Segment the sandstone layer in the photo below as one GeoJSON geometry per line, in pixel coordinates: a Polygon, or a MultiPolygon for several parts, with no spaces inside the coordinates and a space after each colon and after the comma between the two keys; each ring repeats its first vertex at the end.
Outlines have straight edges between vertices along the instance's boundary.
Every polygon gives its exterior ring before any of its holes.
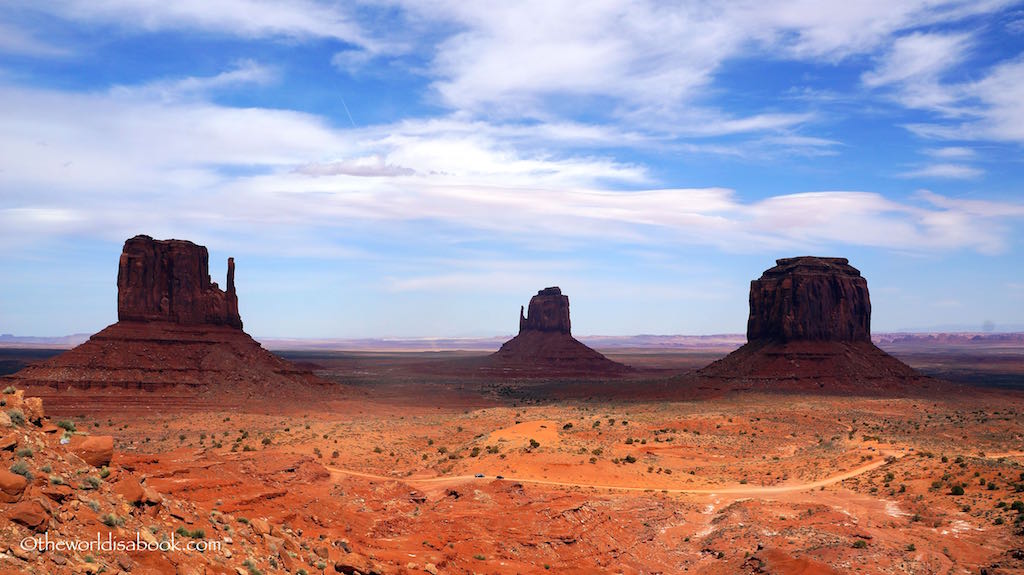
{"type": "Polygon", "coordinates": [[[497,352],[489,356],[485,371],[517,376],[611,375],[627,372],[629,367],[613,361],[572,337],[568,297],[563,295],[559,287],[550,287],[539,291],[529,302],[527,316],[520,309],[520,330],[517,336],[503,344],[497,352]]]}
{"type": "Polygon", "coordinates": [[[218,284],[212,281],[208,272],[208,248],[183,240],[156,240],[144,234],[126,240],[120,260],[117,281],[118,291],[118,320],[123,321],[166,321],[186,325],[226,325],[242,330],[234,281],[234,259],[229,257],[225,292],[220,290],[218,284]]]}
{"type": "Polygon", "coordinates": [[[118,322],[93,335],[88,341],[54,358],[33,364],[6,378],[35,395],[50,399],[58,412],[65,406],[60,397],[68,390],[112,389],[158,391],[172,389],[222,393],[268,394],[293,392],[298,385],[324,383],[307,370],[301,369],[269,352],[242,330],[234,281],[234,261],[228,259],[227,292],[209,280],[207,248],[182,240],[159,241],[142,235],[126,240],[120,260],[118,279],[118,322]]]}
{"type": "Polygon", "coordinates": [[[870,339],[870,301],[866,278],[844,258],[802,256],[780,259],[758,279],[751,282],[749,301],[750,305],[746,344],[727,356],[698,371],[697,376],[704,379],[740,381],[751,384],[782,385],[795,388],[826,388],[850,391],[881,390],[898,387],[924,379],[910,367],[875,346],[870,339]]]}

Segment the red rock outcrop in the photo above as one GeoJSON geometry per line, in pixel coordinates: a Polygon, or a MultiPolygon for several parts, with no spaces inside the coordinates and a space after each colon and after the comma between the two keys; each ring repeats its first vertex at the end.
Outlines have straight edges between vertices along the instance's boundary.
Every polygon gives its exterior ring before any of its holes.
{"type": "Polygon", "coordinates": [[[913,369],[875,346],[870,339],[870,299],[866,280],[846,259],[804,256],[780,259],[758,279],[751,282],[747,343],[727,356],[698,371],[697,378],[808,389],[821,388],[849,391],[892,389],[923,380],[913,369]]]}
{"type": "Polygon", "coordinates": [[[498,371],[501,375],[538,377],[576,375],[614,375],[629,371],[629,367],[611,360],[572,337],[569,310],[569,300],[558,287],[548,287],[538,292],[529,302],[528,315],[524,316],[522,307],[520,313],[520,330],[517,336],[503,344],[500,349],[489,357],[484,370],[488,372],[498,371]]]}
{"type": "Polygon", "coordinates": [[[850,266],[846,258],[812,257],[811,256],[779,259],[776,266],[765,271],[760,278],[751,282],[749,301],[750,309],[747,330],[748,341],[762,340],[785,341],[852,341],[870,342],[870,321],[871,307],[866,280],[855,267],[850,266]]]}
{"type": "Polygon", "coordinates": [[[234,279],[234,258],[228,260],[227,291],[222,291],[208,276],[208,249],[183,240],[156,240],[142,235],[126,240],[120,260],[118,278],[118,322],[93,335],[88,341],[54,358],[28,366],[5,379],[46,400],[56,414],[65,413],[73,399],[68,389],[90,392],[99,389],[165,391],[174,388],[188,392],[215,391],[219,395],[237,391],[249,396],[264,396],[297,391],[297,386],[326,383],[309,372],[273,355],[242,330],[234,279]]]}
{"type": "Polygon", "coordinates": [[[138,235],[126,241],[120,258],[117,282],[118,290],[118,320],[123,321],[166,321],[189,325],[225,325],[242,329],[234,280],[234,258],[228,258],[227,291],[221,291],[216,283],[211,281],[208,269],[208,249],[185,240],[157,240],[145,235],[138,235]]]}
{"type": "Polygon", "coordinates": [[[529,331],[549,332],[571,334],[571,327],[568,296],[563,295],[559,287],[549,287],[539,291],[529,302],[528,315],[524,317],[522,306],[520,312],[520,332],[529,331]]]}

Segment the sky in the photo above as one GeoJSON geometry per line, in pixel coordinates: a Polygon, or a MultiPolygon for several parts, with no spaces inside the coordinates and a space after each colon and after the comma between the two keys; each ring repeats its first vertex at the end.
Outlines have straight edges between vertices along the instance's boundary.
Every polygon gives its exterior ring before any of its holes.
{"type": "Polygon", "coordinates": [[[506,3],[437,1],[197,0],[0,0],[0,333],[34,336],[95,332],[116,320],[116,270],[123,240],[138,234],[191,240],[210,248],[212,278],[223,286],[227,256],[236,257],[240,310],[248,332],[261,337],[470,337],[515,333],[520,307],[540,288],[558,284],[570,298],[575,335],[743,333],[750,282],[782,256],[845,256],[870,282],[874,331],[1024,329],[1024,3],[989,0],[594,1],[528,0],[506,3]]]}

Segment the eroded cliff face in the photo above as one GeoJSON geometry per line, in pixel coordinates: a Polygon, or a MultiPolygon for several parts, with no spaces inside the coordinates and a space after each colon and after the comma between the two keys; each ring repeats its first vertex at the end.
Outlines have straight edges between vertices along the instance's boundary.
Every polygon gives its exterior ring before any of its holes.
{"type": "Polygon", "coordinates": [[[800,257],[779,259],[776,266],[765,271],[760,278],[751,282],[749,301],[750,309],[747,331],[747,341],[821,341],[870,342],[870,323],[871,307],[866,278],[844,258],[804,256],[800,257]]]}
{"type": "Polygon", "coordinates": [[[149,236],[139,235],[126,241],[120,258],[117,283],[118,289],[118,319],[122,321],[167,321],[184,325],[222,325],[242,329],[234,283],[234,259],[228,258],[227,290],[223,291],[209,277],[208,254],[206,247],[183,240],[155,240],[149,236]]]}
{"type": "Polygon", "coordinates": [[[539,291],[529,302],[528,311],[525,318],[521,307],[520,326],[520,334],[525,331],[554,332],[571,334],[571,326],[569,308],[569,300],[567,296],[563,295],[559,287],[549,287],[539,291]]]}

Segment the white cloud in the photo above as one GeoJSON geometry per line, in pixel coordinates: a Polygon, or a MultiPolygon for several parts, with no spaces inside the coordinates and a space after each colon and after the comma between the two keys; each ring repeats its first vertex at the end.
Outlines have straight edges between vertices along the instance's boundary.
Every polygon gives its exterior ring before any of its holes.
{"type": "Polygon", "coordinates": [[[934,81],[950,68],[954,67],[964,60],[971,45],[971,36],[965,33],[947,34],[916,32],[895,40],[892,46],[876,69],[865,73],[862,77],[863,82],[870,87],[875,87],[923,79],[934,81]]]}
{"type": "Polygon", "coordinates": [[[977,178],[984,174],[984,170],[970,166],[961,164],[941,163],[939,164],[932,164],[901,173],[898,177],[913,179],[923,178],[942,179],[972,179],[977,178]]]}
{"type": "MultiPolygon", "coordinates": [[[[194,99],[165,99],[159,91],[133,90],[83,94],[9,87],[0,89],[0,157],[4,158],[0,219],[0,236],[8,245],[56,234],[94,235],[119,239],[145,229],[152,234],[244,237],[254,246],[272,251],[281,247],[275,237],[301,238],[309,252],[328,253],[321,234],[306,231],[361,226],[391,231],[416,221],[431,226],[440,242],[448,230],[461,239],[478,234],[510,244],[550,245],[622,241],[647,245],[706,245],[733,252],[825,247],[837,244],[926,251],[967,249],[993,253],[1005,249],[1007,232],[1002,223],[1021,217],[1021,206],[1004,202],[966,203],[936,195],[921,196],[925,203],[892,200],[874,192],[834,191],[778,195],[758,201],[745,201],[740,193],[724,188],[658,189],[644,167],[599,156],[553,152],[525,135],[507,140],[511,127],[457,119],[408,121],[356,130],[333,128],[317,116],[280,110],[232,108],[194,99]]],[[[604,134],[585,131],[584,138],[603,138],[604,134]]]]}
{"type": "MultiPolygon", "coordinates": [[[[427,4],[405,2],[406,8],[424,18],[455,25],[458,32],[437,46],[432,70],[440,99],[451,107],[495,117],[523,115],[546,118],[559,115],[559,97],[591,98],[591,107],[605,106],[609,117],[649,118],[649,122],[687,116],[700,101],[724,61],[754,53],[773,58],[804,60],[839,60],[853,55],[874,53],[902,32],[927,25],[952,22],[1001,8],[1006,1],[923,0],[896,2],[878,0],[855,2],[809,0],[778,2],[730,1],[708,5],[702,2],[665,3],[649,1],[588,3],[586,11],[569,0],[547,0],[499,6],[451,1],[427,4]]],[[[914,56],[909,60],[893,58],[893,63],[872,77],[879,82],[890,82],[940,66],[924,45],[933,36],[913,33],[897,46],[898,56],[914,56]]],[[[771,128],[758,121],[743,129],[756,130],[771,128]]],[[[938,40],[930,47],[944,48],[938,40]]],[[[965,34],[958,41],[967,44],[965,34]]]]}
{"type": "Polygon", "coordinates": [[[40,39],[21,26],[0,20],[0,53],[9,53],[33,56],[60,57],[68,55],[67,50],[40,39]]]}
{"type": "Polygon", "coordinates": [[[233,68],[213,76],[203,77],[191,77],[150,82],[139,86],[115,86],[110,90],[115,96],[145,100],[170,101],[191,98],[203,98],[210,92],[219,89],[247,85],[267,85],[277,80],[277,74],[275,70],[251,60],[243,60],[235,64],[233,68]]]}
{"type": "Polygon", "coordinates": [[[947,147],[928,149],[924,150],[924,153],[935,158],[948,159],[969,159],[976,156],[976,152],[972,148],[952,146],[954,147],[947,147]]]}
{"type": "Polygon", "coordinates": [[[298,38],[331,38],[366,47],[378,48],[378,43],[368,37],[350,15],[336,4],[304,0],[220,0],[213,2],[202,0],[181,0],[170,2],[158,0],[58,0],[39,4],[33,9],[49,11],[57,17],[79,21],[118,25],[128,29],[155,31],[171,29],[202,30],[249,38],[277,37],[298,38]]]}

